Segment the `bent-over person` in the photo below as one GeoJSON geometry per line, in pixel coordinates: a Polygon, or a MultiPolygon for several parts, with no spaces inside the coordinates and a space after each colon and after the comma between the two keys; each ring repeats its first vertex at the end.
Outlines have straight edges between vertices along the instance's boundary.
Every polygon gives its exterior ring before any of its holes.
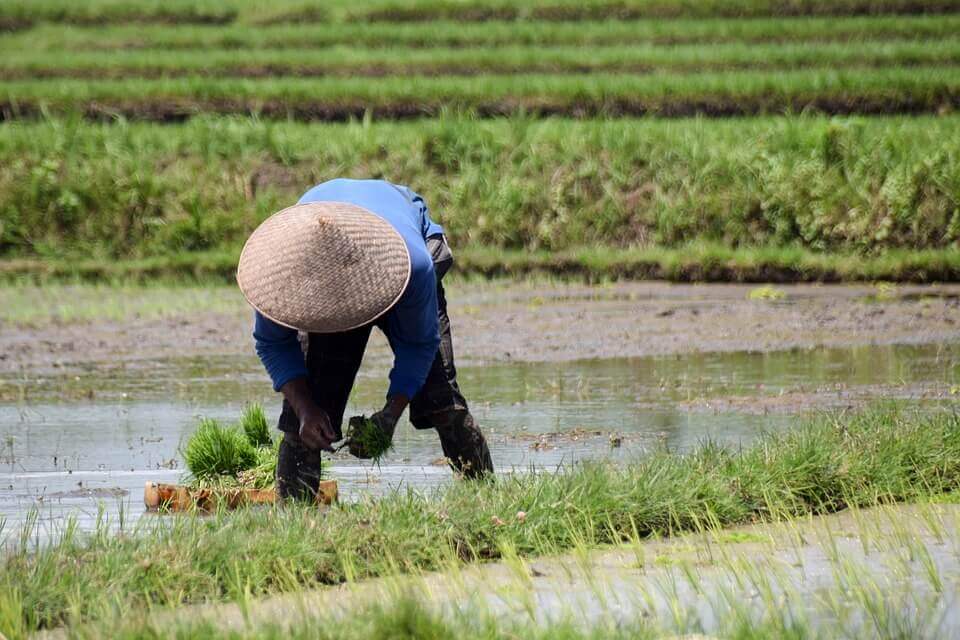
{"type": "MultiPolygon", "coordinates": [[[[446,300],[442,280],[454,260],[440,226],[432,221],[423,199],[408,188],[380,180],[335,179],[316,186],[303,194],[298,203],[271,216],[250,235],[241,255],[237,278],[244,296],[255,309],[254,334],[256,350],[274,385],[284,399],[278,427],[283,433],[277,467],[277,484],[280,497],[310,498],[318,490],[321,451],[333,451],[333,443],[343,440],[342,417],[373,326],[385,334],[395,357],[384,407],[370,418],[391,439],[401,415],[409,404],[410,420],[416,429],[436,429],[444,453],[454,470],[472,479],[494,472],[488,446],[458,386],[446,300]]],[[[349,451],[359,458],[370,457],[362,447],[351,443],[349,451]]]]}

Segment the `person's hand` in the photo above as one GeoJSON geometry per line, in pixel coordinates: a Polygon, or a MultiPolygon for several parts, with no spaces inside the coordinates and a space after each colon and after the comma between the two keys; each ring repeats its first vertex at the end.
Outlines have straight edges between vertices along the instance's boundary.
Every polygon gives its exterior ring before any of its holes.
{"type": "Polygon", "coordinates": [[[394,434],[396,426],[398,420],[388,408],[384,408],[384,409],[372,415],[369,419],[373,422],[383,431],[384,431],[391,440],[394,434]]]}
{"type": "Polygon", "coordinates": [[[348,445],[350,454],[360,459],[379,458],[390,446],[399,417],[398,413],[402,412],[402,406],[398,412],[395,404],[388,402],[384,409],[372,415],[369,419],[384,435],[384,439],[374,438],[373,442],[380,441],[386,445],[375,451],[368,450],[368,446],[372,443],[369,438],[357,438],[356,434],[363,428],[363,424],[367,419],[362,416],[356,416],[350,419],[349,423],[351,431],[348,445]]]}
{"type": "Polygon", "coordinates": [[[301,377],[293,379],[284,384],[281,390],[285,398],[292,407],[300,422],[299,433],[300,440],[308,449],[315,450],[319,449],[331,452],[333,451],[332,443],[338,439],[335,431],[326,412],[317,405],[313,398],[306,378],[301,377]]]}
{"type": "Polygon", "coordinates": [[[300,427],[299,431],[300,439],[308,449],[314,450],[319,449],[330,452],[334,451],[332,444],[337,438],[327,413],[318,407],[314,406],[301,411],[300,420],[300,427]]]}

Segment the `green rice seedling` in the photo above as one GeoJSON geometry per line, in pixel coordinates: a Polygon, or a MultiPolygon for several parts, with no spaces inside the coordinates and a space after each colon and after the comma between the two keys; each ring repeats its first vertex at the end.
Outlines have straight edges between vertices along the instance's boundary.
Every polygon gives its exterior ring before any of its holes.
{"type": "Polygon", "coordinates": [[[269,447],[272,443],[270,435],[270,431],[263,408],[259,403],[254,403],[244,408],[240,420],[240,425],[249,443],[255,447],[269,447]]]}
{"type": "Polygon", "coordinates": [[[761,18],[746,20],[737,18],[641,20],[589,20],[570,22],[531,20],[510,22],[496,21],[466,23],[447,21],[433,22],[429,33],[418,23],[338,23],[304,22],[270,25],[237,24],[218,26],[136,24],[132,25],[106,25],[93,29],[79,29],[47,24],[17,33],[6,33],[0,41],[0,50],[15,52],[29,51],[118,51],[151,50],[158,53],[174,50],[237,49],[240,42],[244,51],[317,48],[337,55],[341,44],[354,51],[361,48],[401,50],[434,47],[469,48],[511,46],[579,46],[710,44],[729,42],[763,44],[883,41],[909,40],[928,43],[953,37],[960,29],[960,16],[951,13],[935,15],[864,15],[841,20],[819,17],[796,20],[761,18]]]}
{"type": "MultiPolygon", "coordinates": [[[[41,112],[76,116],[98,110],[118,113],[132,119],[171,119],[186,107],[198,111],[215,111],[247,115],[259,114],[269,119],[342,120],[374,113],[383,118],[398,118],[410,113],[437,114],[448,110],[461,111],[605,116],[622,115],[708,115],[719,114],[757,115],[816,109],[839,115],[857,113],[935,112],[952,106],[960,74],[955,66],[920,65],[913,67],[883,67],[879,69],[811,69],[703,72],[677,74],[666,71],[634,75],[610,73],[576,74],[486,74],[474,76],[389,76],[382,78],[207,78],[200,76],[157,78],[24,80],[5,82],[0,89],[0,102],[25,117],[41,112]]],[[[82,203],[65,199],[60,204],[71,217],[82,203]]],[[[801,173],[811,165],[809,158],[804,166],[789,169],[801,173]]],[[[153,183],[153,176],[140,179],[145,186],[153,183]]]]}
{"type": "Polygon", "coordinates": [[[348,424],[347,441],[354,447],[363,452],[370,458],[373,463],[378,464],[382,457],[394,447],[392,437],[366,416],[355,416],[350,419],[348,424]]]}
{"type": "Polygon", "coordinates": [[[188,441],[182,452],[188,469],[192,477],[200,481],[220,480],[224,477],[236,477],[239,472],[250,469],[257,464],[257,452],[247,439],[242,430],[237,427],[225,427],[214,419],[204,418],[188,441]]]}
{"type": "Polygon", "coordinates": [[[409,49],[292,49],[250,50],[238,58],[234,48],[124,52],[121,56],[114,50],[36,52],[33,48],[7,54],[0,62],[0,80],[68,78],[141,78],[201,76],[212,77],[346,77],[396,75],[462,76],[482,73],[495,74],[611,72],[698,71],[797,69],[818,67],[845,68],[960,63],[960,42],[953,40],[934,42],[914,40],[895,42],[763,44],[731,43],[662,46],[648,45],[585,47],[577,46],[539,47],[505,45],[480,48],[436,47],[409,49]]]}

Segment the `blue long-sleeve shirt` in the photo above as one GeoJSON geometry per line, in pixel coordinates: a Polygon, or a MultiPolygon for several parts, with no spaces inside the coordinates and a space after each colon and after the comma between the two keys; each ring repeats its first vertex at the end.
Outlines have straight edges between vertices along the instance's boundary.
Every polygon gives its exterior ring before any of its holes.
{"type": "MultiPolygon", "coordinates": [[[[443,233],[442,227],[430,220],[429,211],[422,198],[410,189],[380,180],[359,180],[337,179],[315,186],[302,196],[297,204],[322,201],[348,202],[365,208],[383,218],[395,228],[406,243],[411,262],[411,273],[409,283],[397,303],[382,317],[382,325],[395,357],[387,397],[402,394],[411,399],[423,385],[436,354],[440,342],[434,266],[425,242],[428,237],[443,233]]],[[[307,375],[306,365],[297,337],[297,331],[278,324],[257,312],[255,316],[254,335],[256,351],[272,380],[274,389],[278,390],[289,381],[307,375]]]]}

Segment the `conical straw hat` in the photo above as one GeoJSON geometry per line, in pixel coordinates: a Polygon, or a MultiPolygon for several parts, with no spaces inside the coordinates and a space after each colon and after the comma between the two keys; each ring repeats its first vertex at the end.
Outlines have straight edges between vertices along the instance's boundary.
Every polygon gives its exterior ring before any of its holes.
{"type": "Polygon", "coordinates": [[[289,207],[269,217],[249,237],[241,254],[237,274],[238,284],[247,301],[262,314],[280,324],[303,331],[325,333],[345,331],[369,323],[390,309],[403,293],[410,278],[410,256],[404,240],[390,224],[372,212],[353,204],[337,202],[316,202],[289,207]]]}

